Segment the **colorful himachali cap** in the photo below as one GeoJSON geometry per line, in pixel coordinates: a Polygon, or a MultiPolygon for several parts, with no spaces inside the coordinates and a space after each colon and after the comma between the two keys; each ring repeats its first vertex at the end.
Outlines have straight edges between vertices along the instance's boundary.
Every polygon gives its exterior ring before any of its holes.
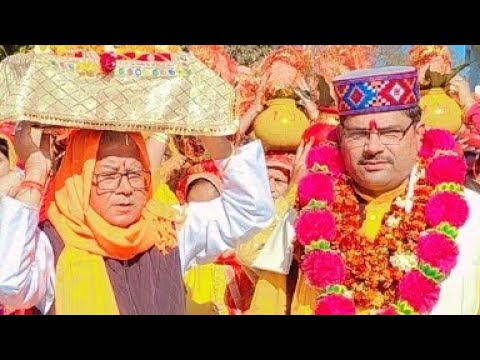
{"type": "Polygon", "coordinates": [[[420,96],[419,87],[416,69],[412,67],[383,67],[383,68],[352,71],[343,75],[336,77],[333,81],[336,99],[340,116],[347,116],[391,111],[404,110],[415,107],[419,102],[420,96]]]}

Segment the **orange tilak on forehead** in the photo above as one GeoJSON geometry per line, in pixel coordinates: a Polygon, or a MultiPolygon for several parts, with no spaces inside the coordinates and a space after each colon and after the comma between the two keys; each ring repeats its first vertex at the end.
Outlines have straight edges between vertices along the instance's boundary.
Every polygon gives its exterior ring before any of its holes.
{"type": "Polygon", "coordinates": [[[377,124],[375,119],[371,119],[369,123],[369,130],[372,131],[377,131],[377,124]]]}

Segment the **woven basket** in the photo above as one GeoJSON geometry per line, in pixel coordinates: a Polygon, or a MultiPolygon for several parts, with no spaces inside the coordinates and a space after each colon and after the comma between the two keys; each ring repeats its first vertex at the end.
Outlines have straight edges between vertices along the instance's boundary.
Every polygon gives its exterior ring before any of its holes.
{"type": "Polygon", "coordinates": [[[235,133],[240,122],[234,116],[234,89],[192,55],[184,52],[173,53],[170,60],[160,61],[117,60],[115,69],[107,74],[101,71],[100,56],[94,52],[88,52],[83,58],[57,56],[52,54],[19,54],[8,57],[0,65],[0,121],[14,122],[27,120],[41,126],[56,126],[102,130],[127,131],[162,131],[170,134],[189,135],[229,135],[235,133]]]}

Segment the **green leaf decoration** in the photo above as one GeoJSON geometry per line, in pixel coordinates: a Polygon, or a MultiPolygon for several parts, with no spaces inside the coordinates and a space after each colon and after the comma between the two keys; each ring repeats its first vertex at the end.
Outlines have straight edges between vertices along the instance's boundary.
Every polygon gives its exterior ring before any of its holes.
{"type": "Polygon", "coordinates": [[[315,163],[312,169],[314,172],[328,174],[330,173],[329,169],[327,165],[323,165],[316,163],[315,163]]]}
{"type": "Polygon", "coordinates": [[[395,306],[396,308],[398,313],[401,315],[416,315],[416,313],[414,309],[405,301],[402,301],[396,304],[395,306]]]}
{"type": "Polygon", "coordinates": [[[329,242],[325,240],[319,240],[311,243],[305,247],[306,252],[309,252],[317,250],[322,251],[326,251],[330,250],[330,242],[329,242]]]}
{"type": "Polygon", "coordinates": [[[442,74],[434,71],[430,71],[430,66],[425,73],[425,83],[421,84],[420,87],[422,90],[426,90],[434,88],[445,88],[454,77],[467,67],[471,65],[471,63],[465,63],[456,67],[448,74],[442,74]]]}
{"type": "Polygon", "coordinates": [[[445,85],[449,85],[447,84],[457,75],[466,68],[472,64],[473,63],[466,63],[462,64],[457,66],[458,67],[453,68],[451,72],[446,77],[446,81],[445,85]]]}
{"type": "Polygon", "coordinates": [[[455,241],[458,235],[458,229],[455,227],[446,222],[444,222],[437,225],[436,230],[450,238],[453,241],[455,241]]]}
{"type": "Polygon", "coordinates": [[[427,264],[423,264],[419,267],[424,276],[438,283],[444,280],[445,279],[445,275],[443,274],[437,269],[427,264]]]}
{"type": "Polygon", "coordinates": [[[312,198],[306,207],[307,209],[312,210],[322,210],[326,208],[327,206],[326,202],[320,201],[313,199],[312,198]]]}
{"type": "Polygon", "coordinates": [[[326,292],[328,295],[333,294],[343,295],[348,291],[346,287],[342,285],[331,285],[326,288],[326,292]]]}
{"type": "Polygon", "coordinates": [[[319,94],[319,106],[326,107],[328,107],[335,106],[335,101],[332,97],[330,93],[330,87],[323,76],[319,76],[319,82],[317,87],[319,94]]]}
{"type": "Polygon", "coordinates": [[[450,183],[442,183],[438,184],[435,188],[435,193],[442,192],[449,192],[458,194],[462,194],[463,192],[463,185],[456,183],[448,182],[450,183]]]}

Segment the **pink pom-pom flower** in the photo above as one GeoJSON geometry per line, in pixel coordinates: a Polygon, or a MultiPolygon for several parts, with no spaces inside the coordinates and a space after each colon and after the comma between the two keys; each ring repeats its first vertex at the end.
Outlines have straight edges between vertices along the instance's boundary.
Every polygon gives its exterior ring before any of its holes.
{"type": "Polygon", "coordinates": [[[314,200],[326,202],[327,204],[331,204],[334,199],[334,185],[331,179],[327,175],[320,173],[312,173],[304,177],[299,181],[298,190],[298,197],[300,206],[305,207],[312,199],[314,200]]]}
{"type": "Polygon", "coordinates": [[[438,150],[453,151],[455,148],[455,140],[453,136],[447,130],[437,129],[432,129],[425,132],[423,139],[423,143],[420,152],[420,156],[425,159],[430,158],[434,156],[436,151],[438,150]]]}
{"type": "Polygon", "coordinates": [[[390,305],[379,311],[378,315],[398,315],[398,313],[396,309],[392,306],[391,307],[390,305]]]}
{"type": "Polygon", "coordinates": [[[341,175],[345,172],[345,167],[342,156],[339,151],[335,147],[327,145],[319,146],[311,149],[307,156],[306,163],[308,169],[313,169],[315,165],[324,166],[328,167],[330,174],[335,177],[339,177],[341,175]]]}
{"type": "Polygon", "coordinates": [[[332,241],[336,236],[336,225],[334,216],[330,212],[322,210],[318,211],[313,211],[309,210],[301,213],[295,224],[295,228],[297,239],[303,246],[307,246],[313,241],[323,240],[332,241]]]}
{"type": "Polygon", "coordinates": [[[320,288],[325,288],[330,285],[340,284],[344,282],[346,275],[346,269],[345,264],[340,255],[329,251],[312,251],[304,256],[301,267],[310,285],[320,288]]]}
{"type": "Polygon", "coordinates": [[[427,182],[433,186],[446,182],[455,183],[463,185],[464,184],[467,172],[467,165],[464,157],[452,155],[446,155],[444,156],[440,156],[433,159],[429,162],[426,168],[426,174],[427,182]]]}
{"type": "Polygon", "coordinates": [[[451,226],[459,227],[465,224],[469,214],[469,209],[465,200],[457,194],[448,192],[440,192],[433,196],[428,202],[425,209],[425,215],[428,226],[434,227],[443,222],[448,222],[451,226]]]}
{"type": "Polygon", "coordinates": [[[421,272],[415,270],[406,274],[399,282],[398,289],[399,298],[408,302],[409,305],[417,312],[423,314],[431,312],[438,301],[440,292],[440,287],[433,281],[425,277],[421,272]]]}
{"type": "Polygon", "coordinates": [[[321,298],[317,303],[315,310],[315,315],[356,315],[356,310],[354,301],[341,295],[333,294],[321,298]]]}
{"type": "Polygon", "coordinates": [[[117,58],[115,54],[113,53],[105,53],[101,55],[100,59],[100,63],[102,71],[106,74],[108,74],[115,70],[117,64],[116,63],[117,58]]]}
{"type": "Polygon", "coordinates": [[[458,254],[458,249],[455,243],[444,235],[432,232],[422,236],[419,241],[417,247],[417,256],[421,261],[439,269],[444,274],[448,274],[456,265],[458,254]]]}

